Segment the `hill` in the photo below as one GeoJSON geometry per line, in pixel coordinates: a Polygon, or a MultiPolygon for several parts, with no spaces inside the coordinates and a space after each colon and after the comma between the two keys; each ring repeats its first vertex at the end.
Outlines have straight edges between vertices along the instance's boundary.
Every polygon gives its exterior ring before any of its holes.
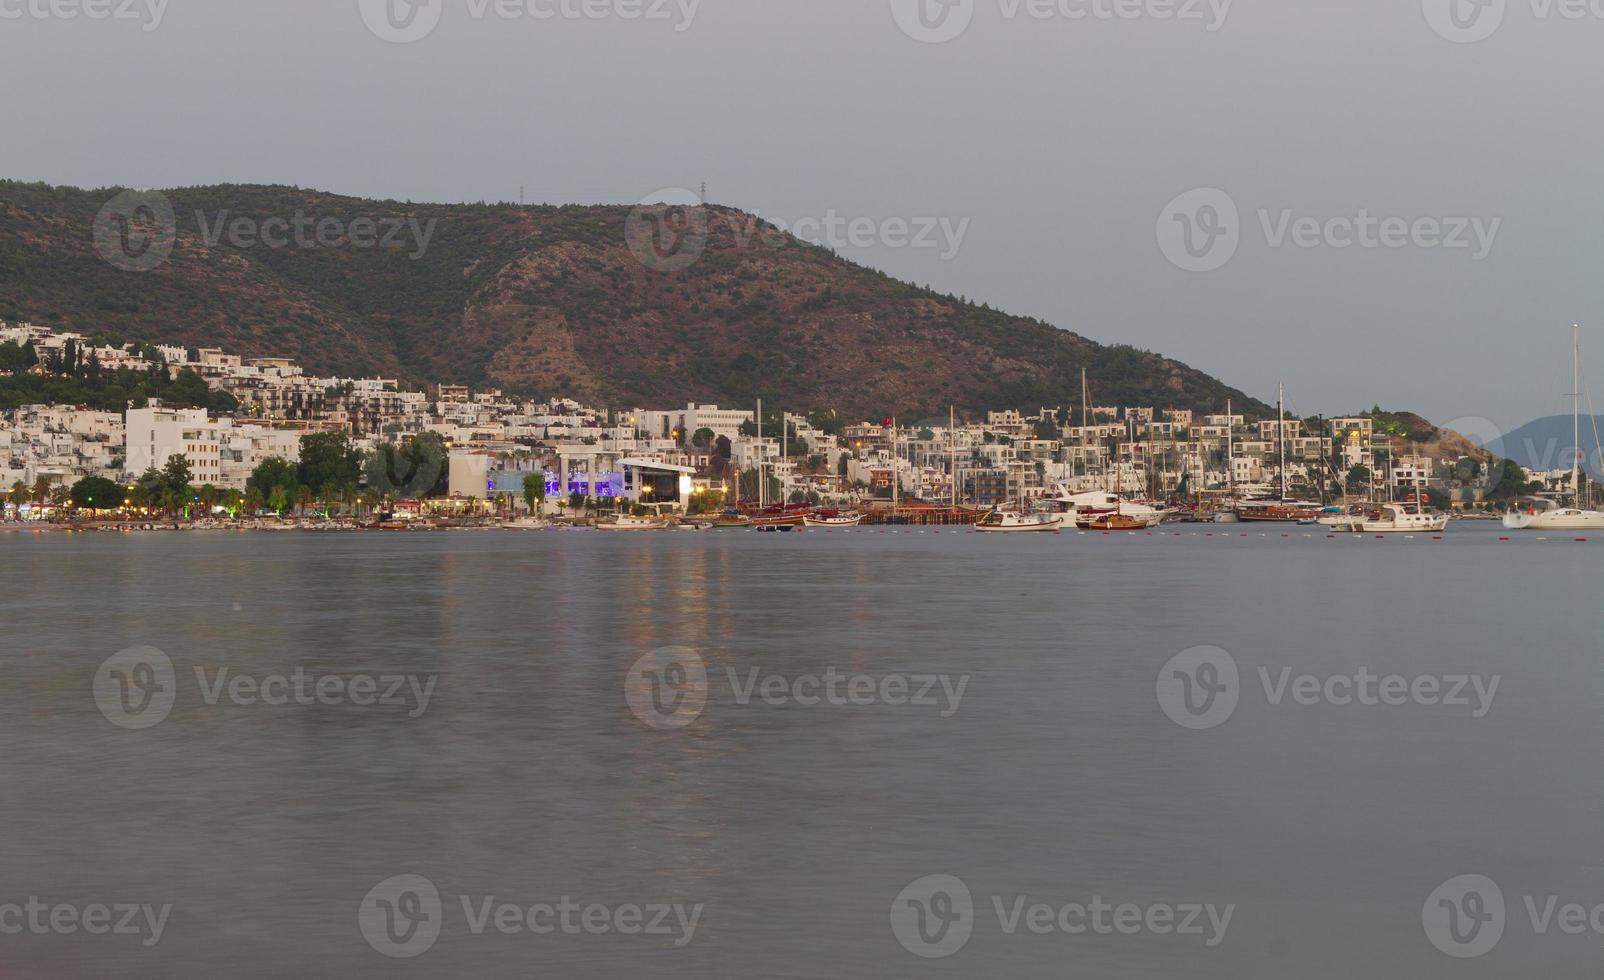
{"type": "Polygon", "coordinates": [[[713,206],[640,212],[613,206],[428,205],[345,197],[288,187],[235,185],[176,189],[145,197],[0,181],[0,317],[137,340],[220,347],[249,356],[290,356],[317,373],[378,374],[408,381],[488,385],[531,396],[564,395],[611,406],[700,402],[747,405],[756,396],[797,408],[833,408],[852,416],[935,414],[950,403],[969,410],[1078,404],[1083,367],[1097,403],[1220,410],[1228,398],[1251,415],[1269,407],[1201,372],[1152,352],[1097,343],[1065,330],[909,285],[791,237],[737,210],[713,206]],[[692,248],[663,257],[643,235],[678,221],[690,228],[692,248]],[[135,255],[153,239],[152,270],[130,271],[105,259],[107,246],[135,255]],[[129,248],[107,202],[159,204],[135,214],[129,248]]]}
{"type": "MultiPolygon", "coordinates": [[[[1510,459],[1531,471],[1542,471],[1568,469],[1572,466],[1571,452],[1574,446],[1572,416],[1558,415],[1534,420],[1488,443],[1485,449],[1510,459]]],[[[1604,478],[1604,473],[1600,473],[1600,462],[1594,432],[1604,433],[1604,415],[1593,418],[1583,416],[1581,420],[1581,448],[1594,475],[1604,478]]]]}

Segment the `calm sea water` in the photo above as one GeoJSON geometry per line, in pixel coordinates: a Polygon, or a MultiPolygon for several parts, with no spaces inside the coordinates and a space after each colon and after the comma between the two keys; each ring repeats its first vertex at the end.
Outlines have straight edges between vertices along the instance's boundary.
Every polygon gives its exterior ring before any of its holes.
{"type": "Polygon", "coordinates": [[[1495,529],[1457,524],[1441,541],[1345,539],[1253,528],[1156,536],[813,533],[63,534],[0,533],[0,599],[6,638],[0,701],[0,907],[0,959],[13,977],[507,976],[728,978],[1043,977],[1596,977],[1603,958],[1604,709],[1599,588],[1604,542],[1500,540],[1495,529]],[[1360,671],[1403,678],[1403,704],[1342,703],[1360,671]],[[93,905],[170,907],[157,937],[143,914],[109,934],[93,905]],[[326,697],[283,698],[298,669],[326,697]],[[1132,908],[1093,928],[1095,899],[1132,908]],[[1434,703],[1464,676],[1463,704],[1434,703]],[[1586,928],[1560,928],[1573,903],[1586,928]]]}

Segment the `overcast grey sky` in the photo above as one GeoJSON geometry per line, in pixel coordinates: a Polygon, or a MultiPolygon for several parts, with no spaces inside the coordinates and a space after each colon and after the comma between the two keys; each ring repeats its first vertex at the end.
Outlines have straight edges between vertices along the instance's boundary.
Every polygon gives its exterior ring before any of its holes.
{"type": "Polygon", "coordinates": [[[709,199],[782,219],[874,218],[875,244],[840,250],[897,276],[1053,322],[1101,341],[1135,343],[1185,360],[1268,400],[1283,379],[1296,411],[1336,413],[1380,405],[1419,410],[1440,422],[1472,414],[1509,426],[1566,408],[1569,325],[1578,319],[1604,376],[1604,124],[1604,11],[1551,0],[1238,0],[1020,0],[922,0],[841,0],[610,0],[530,0],[541,18],[472,0],[446,0],[399,28],[368,0],[93,0],[134,18],[91,19],[75,0],[0,0],[0,175],[84,186],[168,186],[231,181],[289,183],[356,195],[438,201],[515,200],[522,183],[531,202],[634,202],[660,188],[709,182],[709,199]],[[880,234],[880,221],[947,218],[929,249],[880,234]],[[1170,202],[1193,188],[1217,188],[1240,215],[1231,223],[1214,192],[1170,202]],[[1327,221],[1372,216],[1370,230],[1327,221]],[[406,45],[381,38],[427,32],[406,45]]]}

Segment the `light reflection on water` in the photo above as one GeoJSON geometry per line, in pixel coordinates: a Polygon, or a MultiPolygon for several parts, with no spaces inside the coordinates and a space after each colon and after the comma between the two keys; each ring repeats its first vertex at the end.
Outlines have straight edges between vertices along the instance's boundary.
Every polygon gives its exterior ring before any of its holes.
{"type": "Polygon", "coordinates": [[[1598,937],[1533,936],[1519,896],[1604,903],[1596,841],[1603,805],[1598,544],[1501,542],[1489,529],[1455,526],[1442,542],[1263,537],[893,534],[476,533],[367,536],[197,534],[0,536],[8,683],[0,687],[5,872],[1,901],[173,903],[171,919],[154,949],[119,936],[3,935],[4,958],[20,976],[526,975],[719,977],[1060,976],[1593,976],[1598,937]],[[1114,901],[1236,904],[1228,939],[1214,950],[1178,937],[1003,934],[990,901],[1080,902],[1098,894],[1114,901]],[[1356,671],[1502,675],[1495,708],[1482,720],[1445,707],[1270,706],[1257,668],[1324,675],[1356,671]],[[492,895],[509,902],[706,903],[690,944],[658,936],[472,934],[460,904],[492,895]],[[437,678],[433,698],[418,718],[405,706],[205,704],[194,667],[259,677],[293,671],[437,678]],[[960,708],[737,703],[729,684],[755,668],[761,676],[935,674],[969,678],[960,708]],[[1457,962],[1438,953],[1421,932],[1421,902],[1444,879],[1473,871],[1499,881],[1513,912],[1504,940],[1487,957],[1457,962]],[[1197,733],[1172,724],[1155,700],[1157,670],[1179,651],[1202,644],[1227,649],[1242,667],[1242,704],[1223,727],[1197,733]],[[446,898],[441,938],[417,960],[379,957],[358,930],[356,910],[371,886],[405,872],[426,875],[446,898]],[[980,905],[973,936],[955,957],[921,960],[899,946],[887,918],[893,898],[915,878],[957,874],[980,905]],[[91,696],[95,671],[111,653],[145,643],[175,661],[179,696],[167,720],[143,732],[110,725],[91,696]],[[643,653],[666,646],[694,648],[712,682],[704,712],[682,731],[648,728],[624,702],[624,674],[643,653]]]}

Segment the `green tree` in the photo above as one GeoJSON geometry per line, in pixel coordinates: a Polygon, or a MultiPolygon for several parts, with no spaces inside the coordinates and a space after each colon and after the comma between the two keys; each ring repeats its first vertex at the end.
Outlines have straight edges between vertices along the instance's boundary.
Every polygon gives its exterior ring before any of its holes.
{"type": "Polygon", "coordinates": [[[270,457],[260,462],[247,480],[247,493],[257,509],[264,505],[279,513],[286,511],[296,495],[300,485],[296,466],[281,457],[270,457]]]}
{"type": "Polygon", "coordinates": [[[808,413],[807,420],[812,427],[827,435],[838,436],[844,432],[845,424],[834,411],[820,409],[808,413]]]}
{"type": "Polygon", "coordinates": [[[1495,500],[1507,500],[1530,492],[1532,485],[1525,470],[1518,464],[1510,460],[1495,460],[1491,465],[1495,467],[1497,478],[1487,496],[1495,500]]]}
{"type": "Polygon", "coordinates": [[[706,450],[711,446],[717,437],[715,431],[706,427],[696,429],[692,436],[691,443],[694,447],[706,450]]]}
{"type": "Polygon", "coordinates": [[[1345,480],[1348,492],[1354,494],[1366,493],[1370,489],[1373,474],[1369,468],[1360,464],[1355,464],[1348,472],[1345,480]]]}
{"type": "Polygon", "coordinates": [[[546,486],[545,475],[543,471],[525,474],[522,489],[524,499],[530,510],[538,512],[542,509],[546,494],[546,486]]]}
{"type": "Polygon", "coordinates": [[[340,431],[306,435],[300,441],[300,461],[297,472],[300,485],[306,487],[315,499],[326,503],[345,499],[356,490],[362,474],[362,460],[360,452],[352,446],[346,433],[340,431]]]}
{"type": "Polygon", "coordinates": [[[71,487],[70,496],[72,504],[75,508],[89,510],[111,510],[120,507],[124,499],[123,487],[113,481],[102,477],[87,477],[78,481],[71,487]]]}
{"type": "Polygon", "coordinates": [[[443,439],[437,432],[425,432],[398,446],[393,443],[383,444],[367,457],[364,467],[364,477],[369,488],[382,495],[399,499],[417,499],[446,492],[448,477],[448,458],[443,439]]]}
{"type": "Polygon", "coordinates": [[[160,505],[162,492],[163,480],[161,471],[154,468],[149,468],[137,478],[127,491],[127,498],[137,507],[153,509],[160,505]]]}
{"type": "Polygon", "coordinates": [[[169,457],[161,472],[160,504],[164,510],[174,513],[184,510],[189,502],[191,494],[190,484],[192,477],[191,468],[185,454],[176,454],[169,457]]]}

